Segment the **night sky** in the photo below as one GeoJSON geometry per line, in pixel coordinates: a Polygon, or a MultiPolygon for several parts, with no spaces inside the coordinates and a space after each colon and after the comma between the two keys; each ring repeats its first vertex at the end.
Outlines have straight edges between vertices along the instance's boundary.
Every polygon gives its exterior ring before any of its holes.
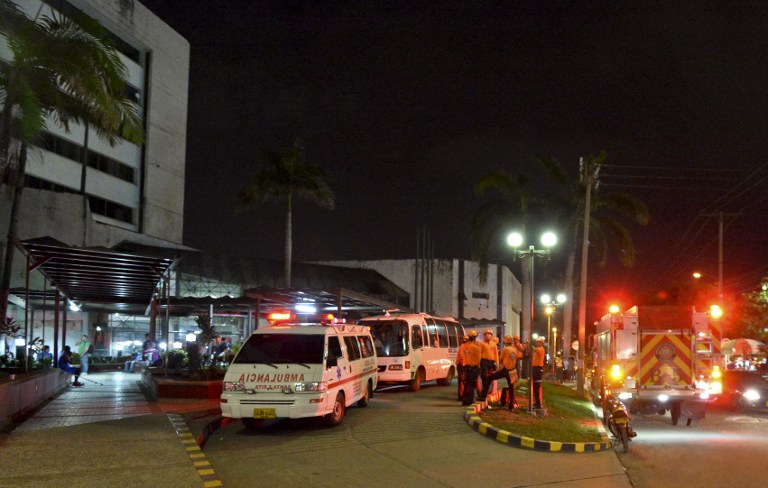
{"type": "MultiPolygon", "coordinates": [[[[605,150],[608,156],[599,191],[627,191],[648,204],[652,221],[646,228],[626,223],[635,236],[638,256],[632,271],[618,267],[615,251],[609,268],[593,272],[591,302],[616,298],[632,301],[685,281],[695,268],[717,279],[717,222],[702,215],[725,211],[724,271],[725,285],[744,292],[768,272],[765,208],[768,182],[768,2],[607,2],[575,7],[575,2],[474,2],[449,0],[397,2],[315,1],[152,0],[142,2],[191,42],[191,60],[184,243],[204,250],[264,258],[283,258],[284,213],[272,204],[244,211],[236,203],[236,194],[260,166],[262,149],[287,149],[297,137],[305,142],[308,160],[327,169],[337,201],[333,212],[299,202],[294,213],[294,256],[296,260],[403,259],[415,256],[417,229],[425,225],[434,238],[436,258],[471,258],[470,223],[478,202],[471,189],[481,175],[500,168],[540,179],[534,155],[553,156],[575,173],[579,158],[605,150]]],[[[502,244],[491,255],[516,268],[502,244]]],[[[554,277],[564,256],[555,256],[547,272],[554,277]]]]}

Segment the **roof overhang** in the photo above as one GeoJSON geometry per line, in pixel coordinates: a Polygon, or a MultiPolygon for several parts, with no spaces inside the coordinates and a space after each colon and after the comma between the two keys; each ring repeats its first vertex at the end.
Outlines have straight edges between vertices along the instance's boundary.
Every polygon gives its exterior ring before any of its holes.
{"type": "Polygon", "coordinates": [[[141,246],[141,253],[123,251],[119,248],[85,247],[69,246],[49,237],[14,242],[28,259],[28,272],[38,271],[69,300],[74,302],[85,311],[118,312],[139,315],[144,314],[158,286],[177,261],[178,249],[141,246]]]}

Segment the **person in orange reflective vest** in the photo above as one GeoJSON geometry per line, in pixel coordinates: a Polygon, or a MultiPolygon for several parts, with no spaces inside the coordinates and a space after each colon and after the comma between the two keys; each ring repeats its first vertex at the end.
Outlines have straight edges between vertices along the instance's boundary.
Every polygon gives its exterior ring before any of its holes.
{"type": "Polygon", "coordinates": [[[462,405],[466,406],[471,405],[474,401],[475,388],[480,370],[481,352],[480,345],[476,342],[477,332],[471,329],[468,334],[469,340],[461,345],[457,353],[457,362],[461,362],[464,375],[463,388],[462,405]]]}
{"type": "Polygon", "coordinates": [[[490,382],[487,378],[494,372],[495,372],[498,360],[498,350],[496,344],[493,340],[493,329],[486,329],[484,332],[484,339],[482,343],[480,343],[481,349],[481,355],[480,372],[482,383],[482,391],[478,400],[485,401],[490,382]]]}
{"type": "MultiPolygon", "coordinates": [[[[501,351],[499,369],[490,375],[488,383],[490,385],[491,381],[503,378],[507,380],[509,395],[509,410],[515,409],[514,394],[514,389],[518,376],[516,367],[517,359],[517,349],[514,344],[512,335],[504,337],[504,347],[501,351]]],[[[488,392],[485,388],[481,396],[486,396],[488,392]]],[[[502,399],[502,406],[504,406],[504,399],[502,399]]]]}
{"type": "Polygon", "coordinates": [[[533,386],[534,404],[533,408],[538,409],[542,409],[542,399],[541,390],[546,353],[544,345],[544,337],[537,337],[533,350],[532,363],[532,378],[533,386]]]}

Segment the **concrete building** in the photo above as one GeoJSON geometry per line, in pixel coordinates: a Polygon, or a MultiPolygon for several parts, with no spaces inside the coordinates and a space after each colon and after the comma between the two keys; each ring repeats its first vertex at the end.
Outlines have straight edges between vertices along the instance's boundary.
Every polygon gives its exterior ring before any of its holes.
{"type": "Polygon", "coordinates": [[[411,298],[410,308],[422,312],[455,317],[467,327],[482,328],[494,328],[499,336],[508,335],[520,335],[522,304],[522,295],[521,284],[507,267],[489,263],[487,280],[484,284],[479,278],[479,266],[476,262],[458,259],[439,259],[425,260],[342,261],[323,262],[330,265],[374,270],[408,292],[411,298]]]}
{"type": "MultiPolygon", "coordinates": [[[[113,147],[83,126],[74,124],[68,133],[50,119],[39,146],[30,150],[27,168],[27,184],[22,197],[17,234],[20,240],[49,236],[70,246],[98,246],[111,247],[123,241],[162,247],[180,247],[183,234],[184,198],[190,47],[187,41],[136,0],[15,0],[29,17],[49,15],[54,11],[69,17],[81,12],[99,21],[109,32],[128,73],[128,90],[140,105],[145,124],[146,142],[140,146],[123,141],[113,147]]],[[[90,322],[96,319],[85,314],[70,313],[68,318],[67,341],[91,329],[90,322]]],[[[3,190],[0,202],[0,242],[4,250],[10,207],[8,193],[3,190]]],[[[25,259],[18,250],[15,255],[11,288],[23,288],[25,280],[25,259]]],[[[39,273],[32,273],[30,288],[40,290],[45,286],[39,273]]],[[[0,37],[0,58],[8,59],[10,52],[0,37]]],[[[16,295],[10,308],[18,314],[20,301],[16,295]]]]}

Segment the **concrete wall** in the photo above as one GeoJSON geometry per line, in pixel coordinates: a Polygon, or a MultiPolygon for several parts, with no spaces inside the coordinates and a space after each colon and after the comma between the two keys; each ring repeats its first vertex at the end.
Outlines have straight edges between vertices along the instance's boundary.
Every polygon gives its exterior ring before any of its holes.
{"type": "Polygon", "coordinates": [[[522,307],[522,286],[507,267],[494,264],[489,264],[487,281],[483,284],[479,278],[479,265],[475,262],[456,259],[434,260],[433,273],[433,311],[424,310],[414,305],[420,303],[419,292],[415,284],[416,264],[415,260],[343,261],[322,262],[322,264],[347,267],[373,269],[409,293],[411,297],[411,307],[426,312],[459,318],[486,320],[500,320],[505,323],[504,334],[520,334],[520,314],[522,307]],[[460,294],[466,297],[461,318],[459,299],[460,294]],[[460,289],[460,270],[463,266],[463,289],[460,289]],[[497,276],[500,268],[502,277],[497,276]]]}
{"type": "Polygon", "coordinates": [[[56,395],[68,385],[71,376],[57,369],[50,369],[40,373],[28,373],[16,375],[16,380],[0,383],[0,430],[10,425],[16,416],[24,415],[37,408],[50,398],[56,395]]]}

